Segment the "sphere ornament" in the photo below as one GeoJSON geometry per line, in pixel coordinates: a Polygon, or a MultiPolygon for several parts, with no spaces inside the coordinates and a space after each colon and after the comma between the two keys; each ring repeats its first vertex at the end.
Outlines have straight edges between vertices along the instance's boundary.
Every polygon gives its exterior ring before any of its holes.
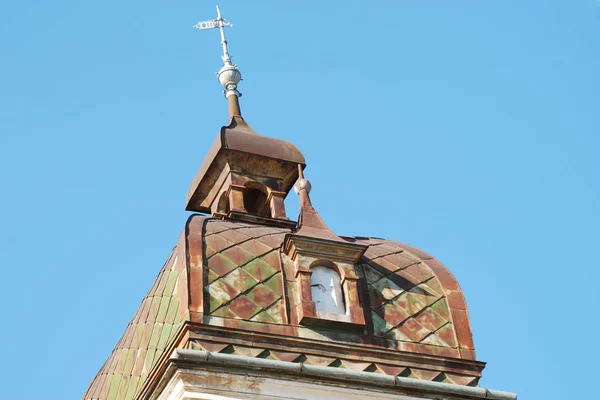
{"type": "Polygon", "coordinates": [[[241,93],[237,90],[237,86],[242,78],[237,66],[233,65],[231,61],[231,57],[228,52],[227,43],[225,36],[224,28],[233,26],[233,25],[222,18],[219,7],[217,5],[217,19],[198,22],[194,27],[200,30],[215,29],[219,29],[221,38],[221,42],[223,53],[221,57],[224,66],[217,73],[218,80],[225,88],[224,93],[226,98],[232,96],[241,97],[241,93]]]}
{"type": "Polygon", "coordinates": [[[297,195],[301,192],[299,191],[305,190],[309,194],[311,190],[311,185],[309,181],[306,179],[302,178],[298,180],[294,186],[294,189],[297,195]]]}
{"type": "Polygon", "coordinates": [[[227,89],[236,89],[237,85],[242,79],[240,71],[238,70],[236,66],[230,64],[226,64],[221,68],[217,74],[219,82],[227,89]]]}

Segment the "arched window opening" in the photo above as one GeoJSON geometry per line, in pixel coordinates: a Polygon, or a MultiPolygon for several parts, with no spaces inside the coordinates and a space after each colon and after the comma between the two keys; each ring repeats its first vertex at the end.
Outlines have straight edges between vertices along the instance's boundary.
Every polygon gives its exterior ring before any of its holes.
{"type": "Polygon", "coordinates": [[[223,192],[218,202],[217,211],[218,213],[225,214],[229,213],[230,210],[229,199],[226,192],[223,192]]]}
{"type": "Polygon", "coordinates": [[[317,312],[325,312],[339,314],[345,314],[345,309],[342,291],[340,275],[337,271],[331,268],[323,266],[316,266],[311,269],[312,273],[310,278],[312,299],[315,304],[317,312]]]}
{"type": "Polygon", "coordinates": [[[244,207],[249,214],[255,215],[263,217],[271,217],[270,207],[267,201],[267,195],[262,191],[258,189],[254,188],[246,188],[243,198],[244,200],[244,207]]]}

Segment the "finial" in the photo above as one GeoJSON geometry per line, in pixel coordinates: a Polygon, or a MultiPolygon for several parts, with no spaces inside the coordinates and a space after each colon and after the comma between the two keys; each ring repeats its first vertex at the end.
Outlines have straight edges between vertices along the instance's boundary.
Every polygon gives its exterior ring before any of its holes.
{"type": "Polygon", "coordinates": [[[302,167],[299,163],[298,168],[299,172],[299,176],[298,180],[294,186],[294,191],[295,189],[296,194],[300,194],[300,191],[304,190],[309,194],[311,190],[311,186],[310,182],[306,179],[304,177],[302,169],[302,167]]]}
{"type": "Polygon", "coordinates": [[[200,30],[205,30],[218,28],[220,31],[223,54],[222,56],[223,66],[217,73],[218,81],[226,88],[223,92],[229,103],[229,111],[230,117],[241,116],[238,99],[242,95],[237,89],[238,83],[242,80],[241,73],[236,65],[232,64],[231,57],[228,52],[227,43],[224,31],[224,27],[232,27],[233,25],[222,18],[219,6],[217,6],[217,19],[213,20],[203,21],[198,22],[194,27],[200,30]]]}
{"type": "Polygon", "coordinates": [[[306,208],[312,208],[311,200],[310,199],[309,194],[311,190],[311,186],[310,182],[306,179],[304,177],[302,169],[302,165],[298,164],[298,179],[294,186],[294,191],[299,195],[300,199],[300,205],[301,209],[306,208]]]}
{"type": "Polygon", "coordinates": [[[309,194],[311,189],[311,184],[304,176],[302,169],[302,165],[298,164],[298,179],[294,186],[295,192],[299,195],[300,205],[300,214],[298,220],[298,229],[296,234],[322,238],[337,241],[343,241],[339,237],[332,232],[325,224],[318,213],[312,205],[309,194]]]}

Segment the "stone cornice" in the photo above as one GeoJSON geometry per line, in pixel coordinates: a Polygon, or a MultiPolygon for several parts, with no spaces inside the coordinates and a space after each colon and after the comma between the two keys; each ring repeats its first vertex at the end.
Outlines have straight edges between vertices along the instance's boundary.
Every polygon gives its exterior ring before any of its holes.
{"type": "Polygon", "coordinates": [[[192,378],[203,370],[210,369],[211,373],[224,373],[230,376],[247,375],[269,377],[286,382],[291,381],[302,381],[320,385],[324,391],[342,384],[346,387],[367,390],[374,390],[373,395],[377,398],[377,392],[384,392],[436,399],[476,399],[499,400],[517,400],[517,394],[477,387],[463,386],[374,373],[329,367],[310,366],[300,362],[289,362],[194,350],[176,349],[171,355],[166,372],[153,391],[143,398],[155,400],[168,384],[178,375],[183,384],[192,388],[198,381],[192,378]],[[190,377],[181,379],[186,373],[190,377]]]}
{"type": "Polygon", "coordinates": [[[316,237],[312,237],[295,234],[287,234],[283,246],[284,252],[290,256],[292,260],[296,259],[298,253],[319,259],[323,258],[334,261],[341,261],[355,264],[365,252],[368,246],[359,244],[346,242],[342,240],[336,241],[328,239],[316,237]]]}

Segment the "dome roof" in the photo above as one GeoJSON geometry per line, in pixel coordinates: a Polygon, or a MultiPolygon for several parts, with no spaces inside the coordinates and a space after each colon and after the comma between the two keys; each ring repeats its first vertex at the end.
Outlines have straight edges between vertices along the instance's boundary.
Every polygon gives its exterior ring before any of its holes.
{"type": "Polygon", "coordinates": [[[485,363],[476,361],[466,304],[459,285],[447,268],[430,255],[409,245],[384,239],[354,236],[341,238],[343,242],[364,246],[366,250],[355,266],[359,300],[364,312],[364,329],[359,331],[323,326],[304,326],[292,321],[290,311],[296,303],[294,262],[282,249],[287,237],[295,232],[291,229],[266,226],[240,221],[229,221],[192,214],[178,243],[115,349],[88,389],[84,399],[128,399],[148,389],[174,348],[188,348],[344,368],[447,382],[464,385],[476,386],[485,363]]]}
{"type": "MultiPolygon", "coordinates": [[[[367,246],[367,250],[356,267],[356,271],[363,284],[359,294],[367,319],[366,333],[339,332],[339,340],[403,351],[475,360],[474,347],[464,298],[458,284],[450,272],[435,258],[409,245],[382,239],[361,237],[343,237],[346,241],[367,246]]],[[[293,273],[289,258],[280,251],[286,235],[290,230],[229,221],[225,221],[195,217],[189,227],[197,226],[202,218],[202,249],[190,249],[190,258],[202,261],[201,267],[208,278],[200,282],[191,282],[191,286],[202,285],[204,298],[203,317],[222,326],[285,334],[302,337],[313,334],[295,325],[291,330],[286,308],[286,299],[292,295],[285,288],[284,281],[292,279],[293,273]]]]}

